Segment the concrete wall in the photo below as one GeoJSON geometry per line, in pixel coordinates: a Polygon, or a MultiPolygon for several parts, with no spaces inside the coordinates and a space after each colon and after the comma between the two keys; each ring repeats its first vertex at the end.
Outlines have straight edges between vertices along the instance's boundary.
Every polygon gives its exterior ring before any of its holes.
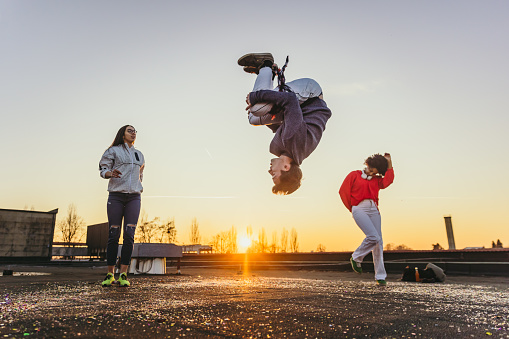
{"type": "Polygon", "coordinates": [[[22,210],[14,210],[0,209],[0,260],[51,260],[53,235],[54,233],[56,216],[58,209],[48,212],[42,212],[22,210]]]}

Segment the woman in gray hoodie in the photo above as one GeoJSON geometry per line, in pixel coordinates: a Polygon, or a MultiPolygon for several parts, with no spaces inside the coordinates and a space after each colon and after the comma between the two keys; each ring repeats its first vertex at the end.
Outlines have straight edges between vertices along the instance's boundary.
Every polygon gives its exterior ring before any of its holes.
{"type": "Polygon", "coordinates": [[[108,272],[102,283],[103,287],[111,286],[115,282],[114,271],[118,253],[118,248],[122,222],[123,218],[123,242],[120,260],[120,276],[117,283],[122,287],[131,285],[127,279],[127,272],[133,250],[134,236],[140,212],[143,172],[145,164],[143,153],[133,147],[138,133],[132,125],[126,125],[120,128],[112,144],[104,153],[99,163],[99,168],[101,177],[109,180],[108,188],[109,194],[107,205],[107,209],[109,228],[109,234],[107,246],[107,258],[108,272]]]}

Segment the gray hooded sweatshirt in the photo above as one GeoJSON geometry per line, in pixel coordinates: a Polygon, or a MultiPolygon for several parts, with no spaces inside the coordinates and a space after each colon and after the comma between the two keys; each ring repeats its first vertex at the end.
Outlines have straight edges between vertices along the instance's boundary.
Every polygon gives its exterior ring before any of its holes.
{"type": "Polygon", "coordinates": [[[99,163],[100,176],[104,179],[106,173],[116,169],[122,173],[120,178],[109,178],[108,190],[109,192],[132,193],[139,193],[143,192],[143,188],[141,182],[143,178],[143,172],[145,165],[144,157],[142,153],[133,146],[130,149],[127,144],[110,147],[105,151],[99,163]]]}

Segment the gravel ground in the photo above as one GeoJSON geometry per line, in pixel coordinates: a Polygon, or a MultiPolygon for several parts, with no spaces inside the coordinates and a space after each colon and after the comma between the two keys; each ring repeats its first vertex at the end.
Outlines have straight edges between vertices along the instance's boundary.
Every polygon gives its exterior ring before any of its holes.
{"type": "Polygon", "coordinates": [[[509,278],[493,277],[448,277],[445,283],[430,284],[401,282],[397,275],[389,275],[387,287],[376,286],[372,274],[357,275],[353,273],[312,271],[258,271],[243,273],[232,270],[183,268],[183,275],[145,276],[130,276],[131,288],[101,288],[100,282],[104,276],[105,267],[50,267],[17,265],[9,267],[15,272],[15,276],[0,276],[0,337],[40,337],[44,338],[101,337],[162,338],[166,337],[215,338],[231,337],[256,338],[478,338],[486,337],[509,338],[509,278]]]}

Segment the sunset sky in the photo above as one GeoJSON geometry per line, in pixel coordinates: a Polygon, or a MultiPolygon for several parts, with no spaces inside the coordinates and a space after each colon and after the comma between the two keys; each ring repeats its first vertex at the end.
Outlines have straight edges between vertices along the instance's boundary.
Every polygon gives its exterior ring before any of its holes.
{"type": "Polygon", "coordinates": [[[264,227],[270,241],[273,231],[297,229],[301,251],[312,251],[321,243],[330,251],[353,251],[364,237],[339,198],[338,189],[348,172],[362,168],[364,159],[371,154],[391,152],[395,171],[395,184],[379,194],[384,243],[405,244],[414,249],[431,249],[434,242],[448,248],[443,216],[451,215],[457,247],[491,246],[491,241],[499,239],[509,247],[508,195],[509,143],[509,2],[505,1],[210,1],[38,1],[0,0],[0,108],[3,143],[0,172],[0,208],[48,211],[57,208],[62,218],[69,204],[74,203],[87,224],[106,222],[107,181],[99,177],[98,161],[122,125],[131,124],[139,131],[135,146],[145,154],[146,165],[142,206],[149,218],[175,218],[179,243],[188,243],[191,220],[196,217],[205,241],[234,225],[241,236],[250,225],[255,235],[264,227]],[[304,176],[302,187],[289,197],[271,194],[272,180],[267,172],[272,155],[268,151],[272,133],[268,128],[249,126],[244,108],[246,94],[251,90],[256,76],[244,73],[236,63],[241,55],[251,52],[271,52],[281,65],[288,54],[291,60],[285,74],[288,81],[307,76],[320,82],[326,102],[333,113],[318,149],[302,164],[304,176]]]}

